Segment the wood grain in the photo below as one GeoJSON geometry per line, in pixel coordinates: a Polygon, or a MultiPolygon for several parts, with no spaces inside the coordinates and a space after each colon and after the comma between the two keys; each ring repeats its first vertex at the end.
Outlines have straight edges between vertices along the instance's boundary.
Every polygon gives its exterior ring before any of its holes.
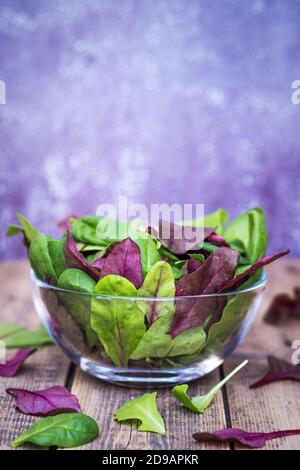
{"type": "MultiPolygon", "coordinates": [[[[39,389],[48,387],[55,384],[64,385],[69,365],[69,362],[61,352],[57,346],[50,346],[39,349],[35,354],[31,355],[15,377],[9,378],[0,377],[0,450],[9,449],[11,441],[37,419],[33,417],[24,415],[16,410],[14,404],[16,400],[5,392],[6,388],[13,387],[32,389],[39,389]]],[[[16,322],[30,328],[35,328],[40,324],[31,299],[31,292],[28,271],[28,262],[15,261],[11,262],[2,263],[0,269],[0,279],[1,293],[0,298],[1,324],[7,321],[16,322]]],[[[8,351],[8,355],[13,355],[15,351],[8,351]]]]}
{"type": "MultiPolygon", "coordinates": [[[[85,413],[89,414],[101,425],[102,431],[99,438],[81,448],[88,449],[195,449],[214,448],[211,444],[202,445],[193,440],[192,433],[207,427],[213,429],[226,426],[223,402],[221,392],[216,398],[214,405],[204,415],[199,415],[181,407],[171,394],[170,389],[158,389],[158,407],[165,421],[167,432],[166,436],[162,436],[152,433],[138,432],[136,423],[126,424],[119,424],[113,420],[113,416],[116,409],[129,399],[137,397],[146,392],[141,389],[132,389],[104,384],[94,378],[89,377],[81,371],[77,371],[73,384],[72,391],[79,399],[85,413]]],[[[219,380],[218,370],[208,376],[191,384],[189,388],[191,395],[204,394],[219,380]]],[[[223,449],[230,448],[226,445],[221,445],[223,449]]]]}

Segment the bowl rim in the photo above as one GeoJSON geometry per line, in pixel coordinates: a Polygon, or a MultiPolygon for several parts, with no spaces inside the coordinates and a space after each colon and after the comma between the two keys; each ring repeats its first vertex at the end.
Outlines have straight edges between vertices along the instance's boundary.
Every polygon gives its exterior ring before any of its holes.
{"type": "Polygon", "coordinates": [[[190,295],[177,296],[171,297],[152,297],[130,296],[120,296],[106,295],[95,293],[82,292],[66,289],[61,288],[47,283],[37,278],[32,268],[30,270],[30,276],[32,283],[36,284],[37,286],[55,291],[71,293],[77,295],[81,295],[88,296],[98,299],[127,300],[137,300],[151,302],[164,302],[190,300],[210,298],[217,297],[225,297],[258,291],[266,286],[268,279],[268,277],[263,269],[262,273],[261,278],[256,282],[248,287],[237,289],[232,291],[215,293],[208,294],[190,295]]]}

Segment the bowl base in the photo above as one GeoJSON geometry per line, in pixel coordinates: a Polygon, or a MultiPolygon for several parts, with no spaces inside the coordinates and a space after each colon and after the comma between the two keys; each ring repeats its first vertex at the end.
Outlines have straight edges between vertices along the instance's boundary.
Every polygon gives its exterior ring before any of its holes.
{"type": "Polygon", "coordinates": [[[189,382],[199,378],[207,374],[215,369],[223,363],[223,359],[217,356],[210,356],[210,357],[202,361],[189,367],[181,368],[166,369],[151,371],[151,369],[118,369],[100,365],[86,358],[81,358],[79,364],[80,368],[84,371],[97,378],[104,381],[121,386],[132,387],[152,388],[153,386],[158,387],[166,387],[189,382]]]}

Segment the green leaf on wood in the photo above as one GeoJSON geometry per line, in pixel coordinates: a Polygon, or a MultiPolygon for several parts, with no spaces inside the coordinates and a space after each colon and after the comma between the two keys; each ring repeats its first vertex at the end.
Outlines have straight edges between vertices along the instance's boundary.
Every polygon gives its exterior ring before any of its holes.
{"type": "Polygon", "coordinates": [[[243,367],[248,363],[248,360],[245,360],[225,377],[225,378],[213,387],[208,393],[204,395],[191,398],[187,395],[188,385],[184,384],[176,386],[171,390],[176,399],[180,401],[184,407],[185,407],[196,413],[203,413],[211,405],[213,400],[215,396],[222,387],[243,367]]]}
{"type": "Polygon", "coordinates": [[[121,407],[116,411],[114,416],[117,421],[121,421],[128,420],[132,419],[140,421],[138,428],[139,431],[152,432],[164,435],[166,432],[163,418],[161,416],[157,408],[156,398],[157,396],[157,391],[152,393],[147,393],[137,398],[129,400],[121,407]]]}
{"type": "Polygon", "coordinates": [[[41,447],[57,446],[63,448],[71,448],[85,444],[93,440],[98,436],[99,430],[97,423],[90,417],[81,413],[65,413],[44,418],[36,422],[31,426],[11,443],[12,447],[15,448],[27,442],[41,447]]]}

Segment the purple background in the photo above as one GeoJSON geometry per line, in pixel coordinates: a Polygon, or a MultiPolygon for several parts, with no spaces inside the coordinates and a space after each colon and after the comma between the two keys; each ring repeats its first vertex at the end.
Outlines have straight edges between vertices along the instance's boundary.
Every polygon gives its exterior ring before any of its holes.
{"type": "Polygon", "coordinates": [[[21,241],[4,239],[5,224],[15,221],[15,211],[21,211],[41,229],[52,231],[56,220],[71,212],[93,214],[100,202],[115,202],[119,194],[128,195],[130,202],[204,203],[208,212],[222,205],[234,215],[257,204],[267,210],[270,233],[270,251],[290,246],[294,255],[300,254],[300,138],[300,107],[291,103],[291,83],[300,77],[300,2],[296,0],[80,0],[0,0],[0,78],[7,83],[7,105],[0,105],[1,227],[1,258],[19,257],[23,252],[21,241]]]}

